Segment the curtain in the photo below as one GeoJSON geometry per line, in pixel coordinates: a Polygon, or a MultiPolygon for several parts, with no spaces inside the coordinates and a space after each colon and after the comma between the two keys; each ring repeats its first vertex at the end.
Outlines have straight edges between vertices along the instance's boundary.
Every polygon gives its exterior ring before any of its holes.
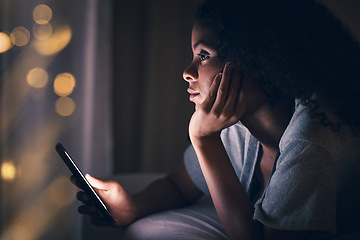
{"type": "Polygon", "coordinates": [[[0,168],[1,172],[0,185],[0,239],[80,239],[80,217],[76,209],[79,204],[75,199],[77,188],[69,182],[70,173],[54,150],[55,144],[61,141],[82,170],[102,178],[110,175],[112,167],[111,92],[112,67],[111,62],[111,0],[79,0],[75,1],[63,0],[42,1],[34,0],[0,0],[0,91],[0,157],[0,168]]]}

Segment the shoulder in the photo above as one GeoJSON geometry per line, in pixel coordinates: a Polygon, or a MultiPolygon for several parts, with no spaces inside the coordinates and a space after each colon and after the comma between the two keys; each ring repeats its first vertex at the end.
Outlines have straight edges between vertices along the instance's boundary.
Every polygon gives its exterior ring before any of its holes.
{"type": "MultiPolygon", "coordinates": [[[[348,125],[343,124],[338,131],[335,131],[329,127],[324,126],[321,124],[319,119],[314,117],[312,111],[311,107],[302,104],[297,99],[294,113],[279,143],[280,153],[287,150],[291,146],[292,150],[294,147],[301,152],[301,148],[312,146],[325,152],[328,152],[334,159],[357,158],[360,156],[360,137],[356,137],[351,129],[348,125]]],[[[330,121],[336,121],[334,114],[327,110],[320,107],[317,111],[324,113],[330,121]]]]}
{"type": "Polygon", "coordinates": [[[253,160],[257,153],[258,147],[258,140],[254,137],[252,135],[246,127],[239,121],[239,122],[235,124],[228,128],[224,129],[221,133],[221,138],[225,148],[232,162],[243,162],[246,160],[245,157],[251,160],[253,160]]]}
{"type": "MultiPolygon", "coordinates": [[[[356,137],[349,126],[343,125],[338,132],[334,132],[331,128],[322,126],[318,121],[310,116],[310,111],[307,106],[298,104],[291,120],[280,141],[279,148],[280,156],[276,165],[276,169],[281,170],[281,175],[291,171],[291,176],[304,177],[308,179],[316,179],[323,178],[323,182],[330,181],[335,185],[338,185],[339,189],[343,189],[347,182],[353,181],[360,178],[359,174],[360,168],[360,137],[356,137]]],[[[324,184],[330,185],[330,182],[324,184]]]]}

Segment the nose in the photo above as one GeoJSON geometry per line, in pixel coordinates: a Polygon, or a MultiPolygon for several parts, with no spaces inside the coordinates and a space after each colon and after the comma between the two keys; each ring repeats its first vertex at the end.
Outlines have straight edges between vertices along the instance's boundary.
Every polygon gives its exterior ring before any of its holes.
{"type": "Polygon", "coordinates": [[[198,75],[197,70],[192,62],[184,71],[183,74],[183,79],[188,82],[192,82],[197,80],[198,75]]]}

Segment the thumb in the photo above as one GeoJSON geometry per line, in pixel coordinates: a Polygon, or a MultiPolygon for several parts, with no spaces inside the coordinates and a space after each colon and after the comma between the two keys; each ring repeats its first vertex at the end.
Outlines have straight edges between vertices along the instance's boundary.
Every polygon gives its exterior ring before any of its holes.
{"type": "Polygon", "coordinates": [[[91,176],[90,174],[86,174],[85,177],[90,184],[92,186],[97,189],[105,190],[108,189],[108,184],[106,184],[106,182],[91,176]]]}

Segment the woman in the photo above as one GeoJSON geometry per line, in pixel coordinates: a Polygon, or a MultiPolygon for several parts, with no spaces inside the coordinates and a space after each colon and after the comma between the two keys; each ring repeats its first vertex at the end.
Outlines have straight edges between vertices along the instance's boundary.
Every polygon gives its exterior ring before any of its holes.
{"type": "MultiPolygon", "coordinates": [[[[188,126],[192,146],[186,151],[184,164],[170,175],[153,183],[146,190],[130,197],[118,183],[101,181],[88,176],[88,180],[97,190],[114,216],[116,226],[124,226],[152,213],[163,210],[181,207],[194,202],[205,193],[209,193],[220,221],[229,239],[318,239],[341,236],[355,232],[359,224],[360,207],[351,203],[359,197],[356,184],[360,167],[360,139],[356,136],[360,123],[356,109],[359,109],[359,48],[337,20],[323,7],[311,1],[271,1],[251,0],[231,1],[207,0],[199,7],[192,33],[193,60],[184,73],[184,78],[189,84],[190,100],[195,103],[195,111],[188,126]]],[[[103,220],[97,216],[93,209],[87,205],[80,208],[80,212],[92,215],[95,223],[104,224],[103,220]]],[[[78,198],[84,202],[84,194],[80,193],[78,198]]]]}

